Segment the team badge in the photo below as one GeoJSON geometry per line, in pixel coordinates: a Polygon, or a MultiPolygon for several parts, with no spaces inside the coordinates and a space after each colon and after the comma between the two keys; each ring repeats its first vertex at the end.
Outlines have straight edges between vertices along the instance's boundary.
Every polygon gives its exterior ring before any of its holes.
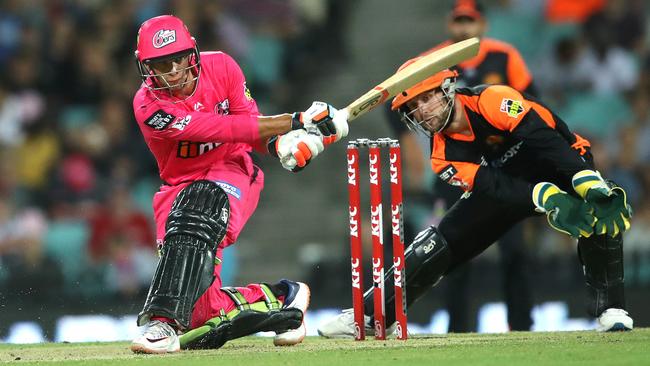
{"type": "Polygon", "coordinates": [[[153,47],[157,49],[161,48],[176,41],[176,34],[175,30],[168,30],[162,29],[154,34],[153,39],[153,47]]]}
{"type": "Polygon", "coordinates": [[[516,117],[523,113],[524,109],[522,101],[509,99],[505,97],[501,102],[500,111],[507,114],[511,117],[516,117]]]}
{"type": "Polygon", "coordinates": [[[215,113],[221,115],[228,115],[229,113],[229,99],[226,98],[226,99],[221,102],[217,103],[215,106],[215,113]]]}
{"type": "Polygon", "coordinates": [[[186,115],[185,117],[181,118],[179,117],[171,126],[171,127],[182,131],[190,122],[192,116],[190,115],[186,115]]]}

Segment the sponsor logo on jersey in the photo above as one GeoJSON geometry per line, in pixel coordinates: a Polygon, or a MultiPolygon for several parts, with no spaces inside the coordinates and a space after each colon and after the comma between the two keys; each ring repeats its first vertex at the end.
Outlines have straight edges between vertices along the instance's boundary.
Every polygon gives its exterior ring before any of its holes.
{"type": "Polygon", "coordinates": [[[221,115],[228,115],[229,113],[229,99],[226,98],[226,99],[216,104],[214,110],[215,113],[221,115]]]}
{"type": "Polygon", "coordinates": [[[234,197],[239,200],[241,197],[241,190],[237,187],[227,182],[223,181],[213,181],[218,185],[228,194],[234,197]]]}
{"type": "Polygon", "coordinates": [[[177,153],[177,157],[182,158],[194,158],[204,154],[218,147],[222,143],[216,142],[201,142],[183,141],[179,141],[177,153]]]}
{"type": "Polygon", "coordinates": [[[512,117],[516,117],[523,113],[524,109],[522,101],[509,99],[504,97],[500,105],[500,111],[505,113],[512,117]]]}
{"type": "Polygon", "coordinates": [[[176,119],[177,117],[162,110],[158,110],[143,122],[148,126],[156,130],[162,130],[166,128],[170,123],[176,119]]]}
{"type": "Polygon", "coordinates": [[[464,189],[469,188],[469,184],[461,179],[461,178],[456,176],[458,171],[454,166],[450,164],[444,168],[439,174],[439,177],[444,181],[451,185],[460,187],[464,189]]]}
{"type": "Polygon", "coordinates": [[[199,111],[205,109],[205,108],[203,104],[199,102],[196,102],[193,107],[193,108],[195,111],[199,111]]]}
{"type": "Polygon", "coordinates": [[[155,33],[152,40],[154,48],[158,49],[175,42],[176,40],[176,34],[175,30],[168,30],[162,29],[155,33]]]}
{"type": "Polygon", "coordinates": [[[491,164],[495,167],[503,167],[508,161],[516,156],[519,152],[520,151],[523,144],[523,141],[521,141],[516,144],[512,146],[507,150],[504,152],[502,156],[495,161],[491,164]]]}
{"type": "Polygon", "coordinates": [[[454,177],[457,172],[457,170],[453,165],[449,164],[439,173],[439,176],[443,181],[448,182],[453,177],[454,177]]]}
{"type": "Polygon", "coordinates": [[[186,115],[185,117],[181,118],[179,117],[171,126],[171,127],[182,131],[190,122],[191,120],[191,115],[186,115]]]}

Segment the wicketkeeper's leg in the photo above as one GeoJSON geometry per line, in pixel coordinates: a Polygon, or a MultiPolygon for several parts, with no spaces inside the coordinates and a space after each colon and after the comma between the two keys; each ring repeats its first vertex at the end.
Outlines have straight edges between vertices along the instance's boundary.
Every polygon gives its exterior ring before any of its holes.
{"type": "MultiPolygon", "coordinates": [[[[420,233],[406,250],[405,257],[406,294],[405,299],[407,308],[420,298],[445,275],[460,265],[470,260],[485,250],[515,224],[525,218],[535,214],[531,207],[514,205],[477,194],[465,195],[452,206],[442,219],[438,227],[430,227],[420,233]]],[[[394,304],[394,289],[388,285],[385,288],[385,306],[387,327],[395,321],[394,304]]],[[[364,296],[365,315],[373,315],[373,301],[370,289],[364,296]]],[[[385,283],[392,284],[393,270],[392,268],[385,274],[385,283]]]]}
{"type": "Polygon", "coordinates": [[[609,308],[625,309],[624,280],[623,253],[623,238],[620,234],[613,238],[607,235],[593,235],[588,238],[581,237],[578,241],[578,254],[583,267],[588,294],[588,314],[597,318],[602,312],[609,308]]]}

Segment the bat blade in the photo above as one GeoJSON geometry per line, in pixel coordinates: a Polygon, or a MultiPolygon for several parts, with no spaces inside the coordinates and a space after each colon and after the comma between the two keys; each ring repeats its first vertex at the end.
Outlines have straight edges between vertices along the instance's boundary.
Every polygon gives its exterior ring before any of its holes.
{"type": "Polygon", "coordinates": [[[373,109],[390,98],[405,90],[436,73],[477,55],[479,47],[479,38],[471,38],[442,48],[422,57],[412,64],[401,70],[382,82],[354,101],[346,107],[349,116],[348,121],[353,120],[373,109]]]}

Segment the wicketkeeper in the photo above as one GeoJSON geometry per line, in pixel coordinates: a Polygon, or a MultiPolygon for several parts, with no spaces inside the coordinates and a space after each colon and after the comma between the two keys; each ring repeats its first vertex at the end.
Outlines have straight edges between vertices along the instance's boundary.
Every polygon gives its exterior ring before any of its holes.
{"type": "MultiPolygon", "coordinates": [[[[630,228],[631,207],[627,204],[625,190],[613,182],[605,180],[595,168],[588,141],[571,131],[561,119],[539,101],[510,87],[499,85],[455,89],[456,71],[445,70],[428,78],[395,97],[391,109],[401,114],[408,127],[431,138],[432,147],[431,166],[441,179],[464,190],[465,194],[445,215],[439,225],[430,227],[420,233],[406,251],[406,300],[409,307],[444,276],[481,253],[511,227],[525,218],[544,213],[552,227],[577,239],[578,255],[583,266],[589,299],[589,315],[597,317],[600,331],[631,330],[634,322],[625,309],[623,261],[623,233],[630,228]]],[[[321,326],[318,333],[326,337],[352,337],[354,333],[352,310],[345,310],[342,314],[321,326]]],[[[372,293],[368,291],[365,298],[366,331],[374,334],[372,293]]],[[[393,287],[386,287],[386,319],[388,325],[395,323],[393,287]]],[[[392,268],[386,275],[387,283],[393,275],[392,268]]],[[[413,59],[401,67],[407,67],[413,59]]]]}

